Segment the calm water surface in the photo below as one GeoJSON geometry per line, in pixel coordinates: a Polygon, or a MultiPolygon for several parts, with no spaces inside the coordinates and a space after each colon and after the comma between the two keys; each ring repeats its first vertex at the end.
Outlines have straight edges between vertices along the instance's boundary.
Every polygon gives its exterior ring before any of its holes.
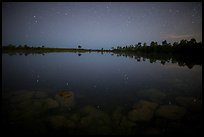
{"type": "Polygon", "coordinates": [[[37,54],[24,56],[18,54],[11,56],[7,54],[2,54],[2,74],[3,120],[3,126],[12,132],[23,134],[78,134],[160,134],[194,134],[201,131],[202,82],[202,66],[196,64],[190,69],[186,66],[180,66],[176,63],[166,62],[164,65],[157,61],[151,64],[149,59],[142,58],[138,60],[134,58],[125,57],[110,53],[50,53],[45,55],[37,54]]]}

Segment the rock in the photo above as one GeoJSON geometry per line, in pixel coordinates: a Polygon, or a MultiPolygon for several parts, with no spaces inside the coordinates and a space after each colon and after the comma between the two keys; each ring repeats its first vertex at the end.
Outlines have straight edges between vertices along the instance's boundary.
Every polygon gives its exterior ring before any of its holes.
{"type": "Polygon", "coordinates": [[[120,125],[121,127],[127,129],[131,128],[136,125],[134,122],[130,121],[125,117],[127,116],[123,116],[121,120],[120,125]]]}
{"type": "Polygon", "coordinates": [[[56,100],[59,102],[60,106],[66,108],[70,108],[74,107],[75,103],[74,93],[70,91],[62,91],[58,92],[56,96],[56,100]]]}
{"type": "Polygon", "coordinates": [[[92,106],[88,106],[90,105],[86,106],[82,109],[82,113],[87,114],[93,114],[97,113],[98,110],[92,106]]]}
{"type": "Polygon", "coordinates": [[[194,111],[201,111],[202,109],[202,101],[200,100],[198,100],[192,97],[188,97],[178,96],[175,100],[177,104],[184,107],[189,110],[194,111]]]}
{"type": "Polygon", "coordinates": [[[18,103],[13,104],[13,107],[17,108],[19,110],[26,110],[32,105],[32,101],[30,100],[25,100],[23,101],[22,101],[18,103]]]}
{"type": "Polygon", "coordinates": [[[33,97],[35,99],[43,99],[48,97],[48,93],[44,91],[35,91],[33,97]]]}
{"type": "Polygon", "coordinates": [[[113,111],[112,116],[112,120],[114,124],[119,125],[119,124],[121,120],[123,115],[122,114],[122,107],[118,107],[113,111]]]}
{"type": "Polygon", "coordinates": [[[98,110],[91,106],[87,106],[82,109],[84,116],[80,119],[79,125],[80,129],[81,129],[88,132],[88,134],[107,134],[111,133],[111,124],[110,117],[104,112],[100,110],[98,110]]]}
{"type": "Polygon", "coordinates": [[[166,96],[165,93],[161,92],[159,89],[153,88],[152,88],[142,91],[139,92],[139,96],[143,97],[151,101],[156,102],[160,102],[164,100],[166,96]]]}
{"type": "Polygon", "coordinates": [[[173,120],[177,120],[181,118],[185,115],[186,111],[186,110],[185,108],[174,105],[163,105],[159,107],[155,114],[158,116],[168,119],[173,120]]]}
{"type": "Polygon", "coordinates": [[[78,123],[80,119],[80,115],[77,113],[75,113],[71,115],[68,119],[70,120],[78,123]]]}
{"type": "Polygon", "coordinates": [[[48,119],[48,120],[50,124],[54,129],[58,129],[63,128],[67,120],[64,116],[58,115],[54,116],[53,116],[49,118],[48,119]]]}
{"type": "Polygon", "coordinates": [[[144,135],[161,135],[162,133],[160,129],[158,128],[149,128],[145,129],[142,133],[144,135]]]}
{"type": "Polygon", "coordinates": [[[66,98],[70,97],[74,95],[73,92],[69,91],[59,91],[58,94],[60,96],[66,98]]]}
{"type": "Polygon", "coordinates": [[[67,119],[68,120],[64,121],[64,123],[63,127],[69,129],[73,129],[77,127],[77,123],[74,121],[67,119]]]}
{"type": "Polygon", "coordinates": [[[158,104],[156,103],[147,101],[141,100],[138,104],[134,105],[133,110],[131,110],[128,114],[128,119],[134,121],[148,121],[153,117],[154,111],[157,108],[158,104]]]}
{"type": "Polygon", "coordinates": [[[58,102],[53,99],[49,98],[45,100],[44,107],[48,109],[51,109],[59,107],[59,106],[58,102]]]}
{"type": "Polygon", "coordinates": [[[32,91],[31,91],[19,90],[21,91],[17,91],[10,93],[9,101],[12,103],[17,103],[22,102],[26,100],[31,100],[31,99],[33,96],[34,92],[32,91]]]}

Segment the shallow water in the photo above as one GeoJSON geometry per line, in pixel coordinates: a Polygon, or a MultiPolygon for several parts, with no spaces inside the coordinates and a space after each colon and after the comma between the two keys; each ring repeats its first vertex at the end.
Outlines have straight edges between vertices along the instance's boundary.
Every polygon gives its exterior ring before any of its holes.
{"type": "Polygon", "coordinates": [[[24,56],[18,54],[14,55],[2,54],[2,93],[3,103],[2,107],[4,128],[14,133],[25,134],[85,134],[151,134],[157,134],[161,135],[170,134],[194,134],[201,131],[202,83],[202,65],[196,65],[192,67],[178,65],[178,63],[173,63],[169,61],[164,64],[157,60],[151,64],[150,59],[121,56],[111,53],[50,53],[48,54],[37,54],[24,56]]]}

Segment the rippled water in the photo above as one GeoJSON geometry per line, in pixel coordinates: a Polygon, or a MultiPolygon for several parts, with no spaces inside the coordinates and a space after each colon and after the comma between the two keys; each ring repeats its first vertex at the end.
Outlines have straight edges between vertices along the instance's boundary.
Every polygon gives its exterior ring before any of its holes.
{"type": "Polygon", "coordinates": [[[134,134],[138,135],[142,134],[157,134],[161,135],[172,134],[193,134],[201,132],[201,126],[202,120],[201,116],[202,98],[202,66],[198,65],[190,67],[173,62],[170,60],[164,63],[159,61],[152,62],[151,59],[140,57],[139,59],[135,57],[121,56],[111,53],[50,53],[48,54],[31,54],[26,56],[17,54],[11,56],[7,54],[2,54],[2,104],[3,124],[4,128],[14,133],[23,134],[54,134],[58,135],[81,134],[134,134]]]}

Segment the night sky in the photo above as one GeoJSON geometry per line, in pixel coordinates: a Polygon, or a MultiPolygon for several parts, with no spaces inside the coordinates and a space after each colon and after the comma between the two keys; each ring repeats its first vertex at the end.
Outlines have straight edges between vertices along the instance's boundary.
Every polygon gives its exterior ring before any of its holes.
{"type": "Polygon", "coordinates": [[[148,2],[137,2],[127,3],[123,2],[119,3],[103,2],[85,3],[80,2],[73,3],[41,2],[35,3],[37,2],[19,2],[17,3],[2,3],[2,45],[14,44],[19,45],[19,44],[33,46],[59,47],[76,48],[80,45],[84,48],[91,48],[95,49],[99,48],[109,49],[112,47],[129,45],[130,44],[135,44],[139,42],[145,42],[148,44],[152,41],[156,41],[160,44],[164,39],[171,43],[183,39],[189,40],[194,37],[198,42],[202,41],[202,2],[176,2],[172,3],[164,2],[156,2],[152,3],[148,2]]]}

